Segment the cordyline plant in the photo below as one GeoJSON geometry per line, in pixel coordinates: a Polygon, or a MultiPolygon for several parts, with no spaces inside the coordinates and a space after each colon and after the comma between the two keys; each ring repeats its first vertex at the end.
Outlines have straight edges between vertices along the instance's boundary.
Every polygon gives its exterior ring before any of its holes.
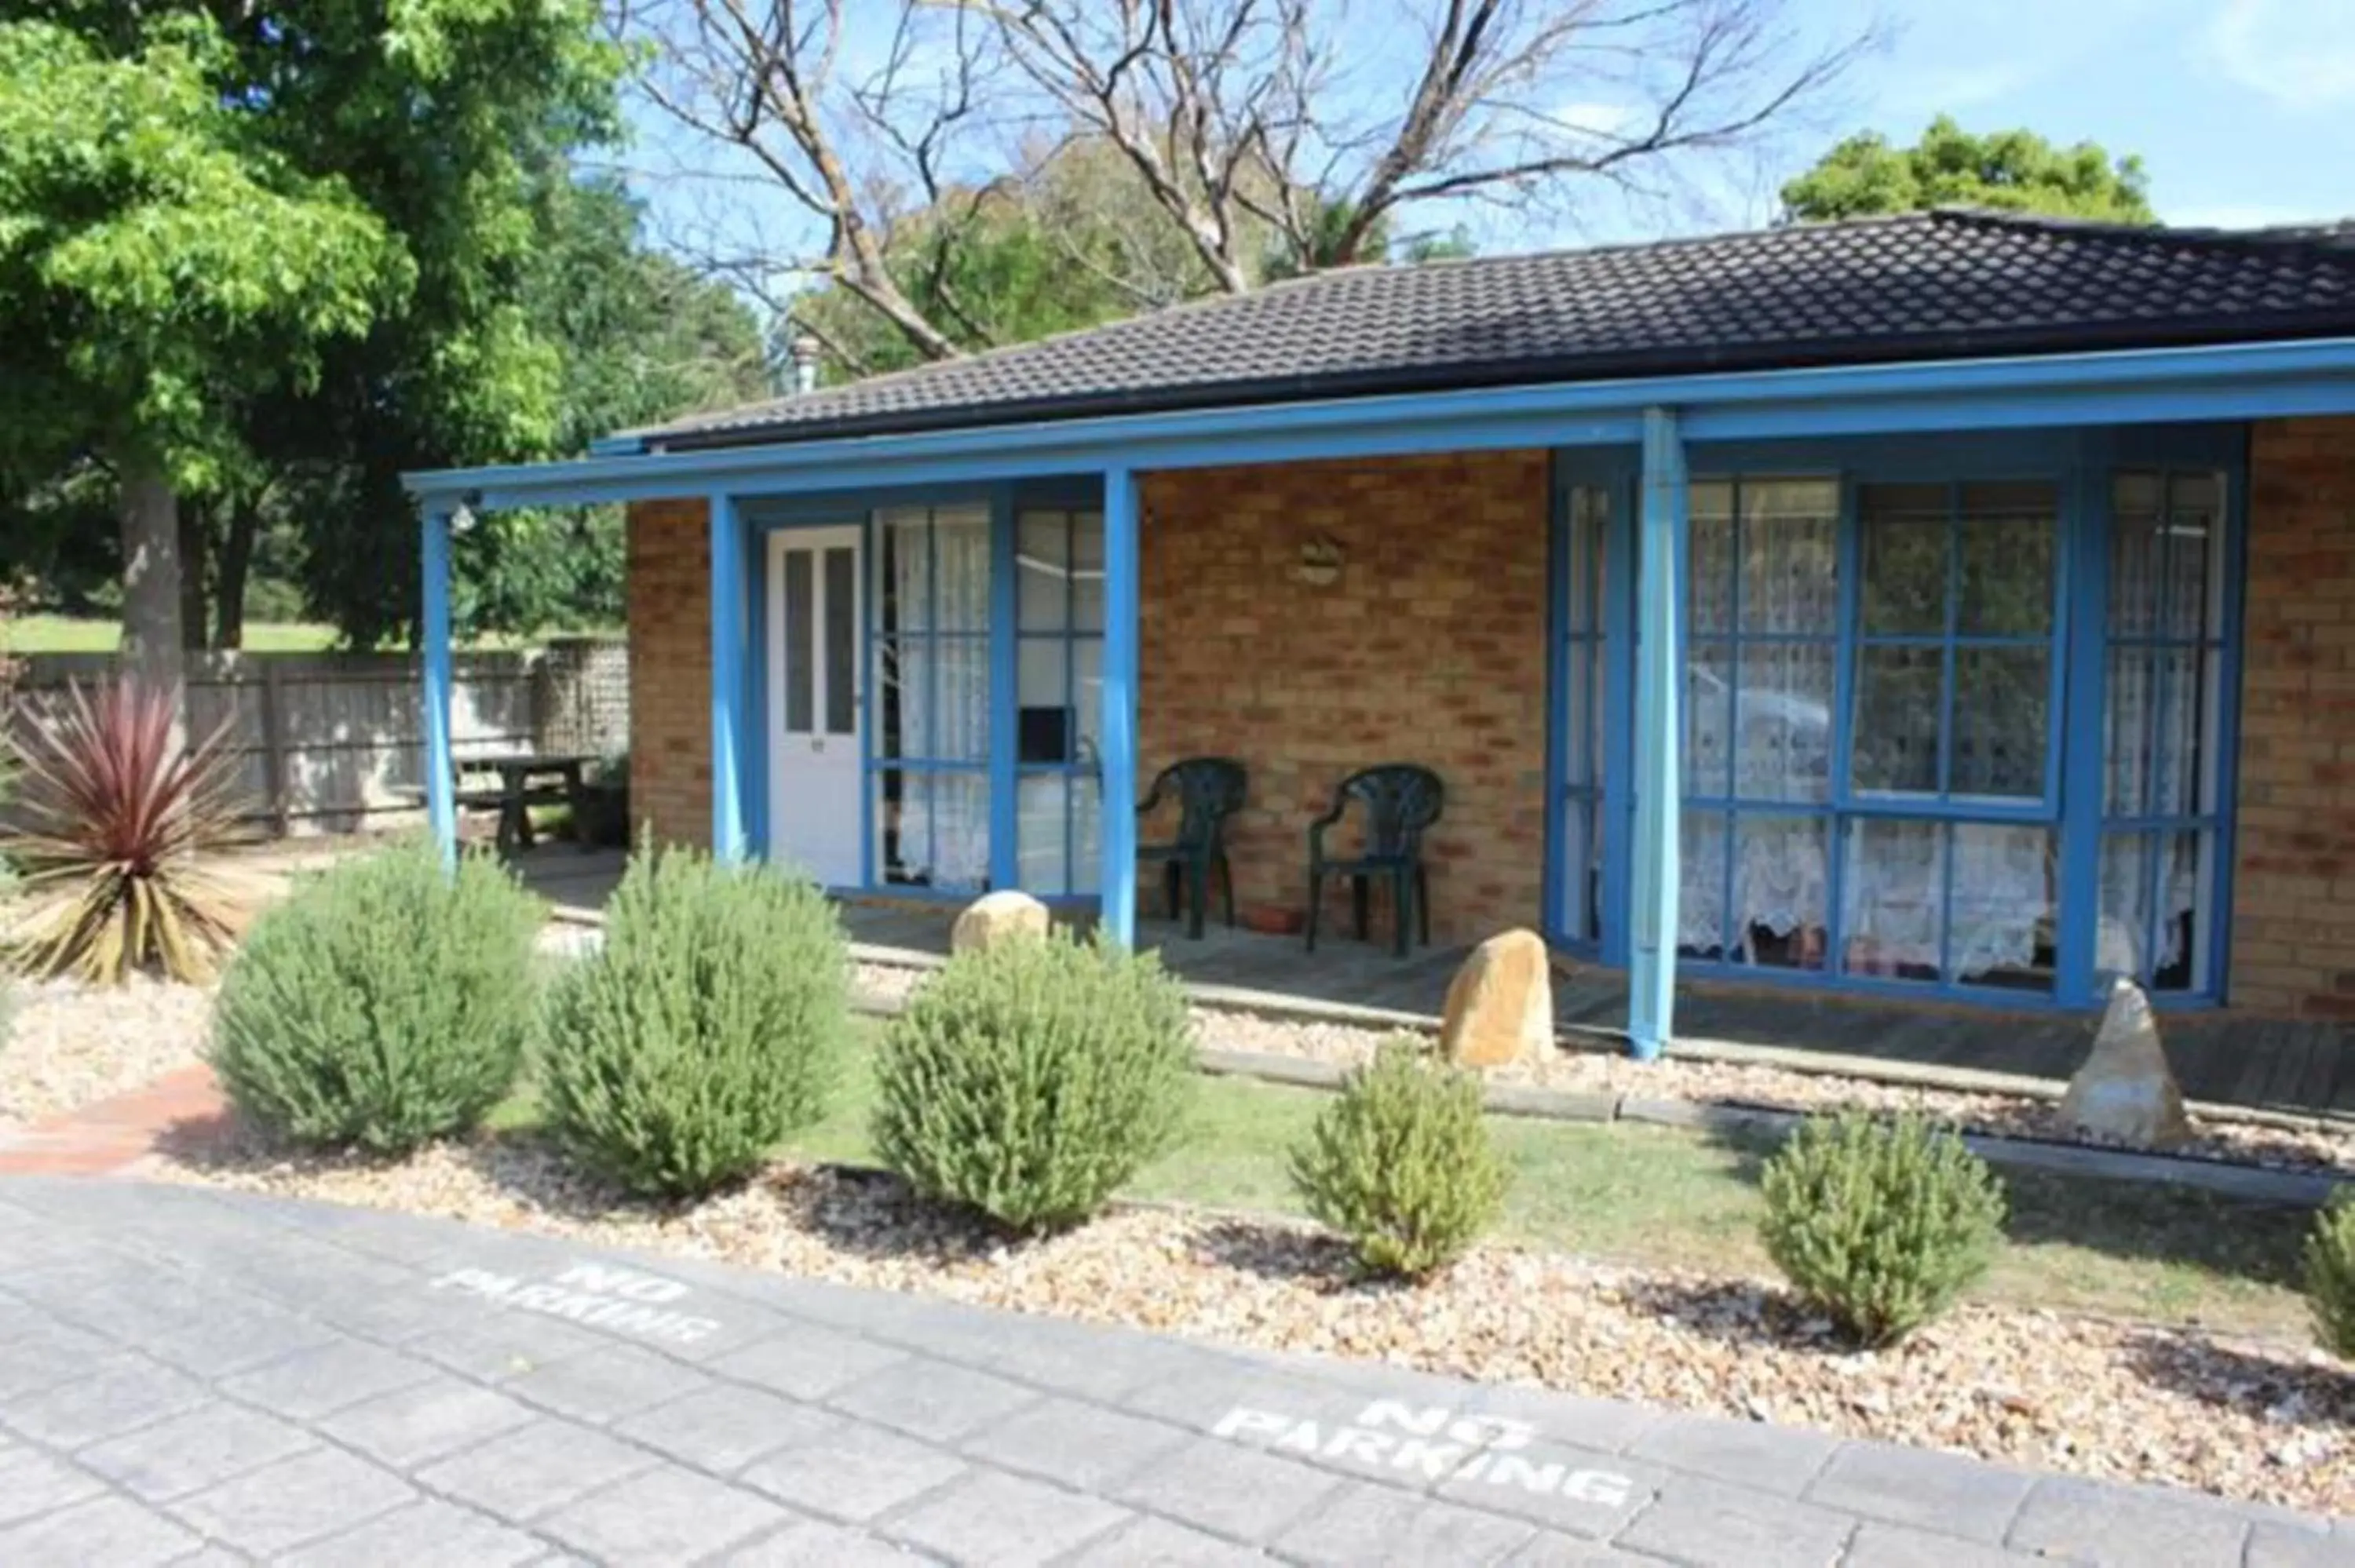
{"type": "Polygon", "coordinates": [[[8,920],[7,947],[28,973],[115,984],[142,970],[185,981],[207,979],[232,938],[242,901],[236,883],[207,857],[242,840],[236,755],[225,746],[227,725],[191,745],[178,736],[178,694],[126,681],[86,689],[78,684],[20,726],[19,832],[5,844],[21,895],[8,920]]]}

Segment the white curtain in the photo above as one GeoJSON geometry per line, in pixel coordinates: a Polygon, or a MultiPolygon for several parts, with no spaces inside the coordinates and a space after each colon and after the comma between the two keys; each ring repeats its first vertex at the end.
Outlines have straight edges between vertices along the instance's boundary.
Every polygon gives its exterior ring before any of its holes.
{"type": "MultiPolygon", "coordinates": [[[[902,510],[884,514],[883,525],[891,531],[899,655],[895,671],[900,721],[900,756],[911,760],[986,764],[988,757],[990,563],[988,512],[985,506],[902,510]]],[[[903,775],[898,821],[900,866],[909,877],[944,888],[977,887],[986,880],[990,863],[988,786],[985,774],[910,771],[903,775]]]]}

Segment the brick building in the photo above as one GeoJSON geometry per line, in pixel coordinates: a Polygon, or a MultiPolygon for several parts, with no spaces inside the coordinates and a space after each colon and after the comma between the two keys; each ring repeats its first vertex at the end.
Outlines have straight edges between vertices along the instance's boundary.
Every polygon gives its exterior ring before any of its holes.
{"type": "Polygon", "coordinates": [[[1251,779],[1229,838],[1237,900],[1277,911],[1305,904],[1305,831],[1353,768],[1405,760],[1441,776],[1446,804],[1425,845],[1433,938],[1464,942],[1516,924],[1636,974],[1635,1035],[1662,1033],[1675,972],[2010,1007],[2084,1007],[2109,972],[2133,973],[2165,1004],[2355,1017],[2355,241],[2341,234],[2135,230],[1944,212],[1627,249],[1347,271],[955,363],[634,433],[583,463],[414,478],[433,536],[446,508],[584,498],[628,501],[634,803],[655,835],[794,859],[843,890],[932,899],[1013,885],[1127,922],[1138,826],[1124,806],[1162,765],[1191,756],[1233,757],[1251,779]]]}

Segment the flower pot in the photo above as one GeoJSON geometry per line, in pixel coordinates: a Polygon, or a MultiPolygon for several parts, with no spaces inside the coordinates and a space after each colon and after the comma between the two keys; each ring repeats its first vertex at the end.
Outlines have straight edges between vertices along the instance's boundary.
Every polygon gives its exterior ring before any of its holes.
{"type": "Polygon", "coordinates": [[[1290,936],[1301,933],[1305,924],[1305,912],[1296,907],[1271,905],[1245,906],[1239,913],[1240,923],[1249,930],[1265,935],[1290,936]]]}

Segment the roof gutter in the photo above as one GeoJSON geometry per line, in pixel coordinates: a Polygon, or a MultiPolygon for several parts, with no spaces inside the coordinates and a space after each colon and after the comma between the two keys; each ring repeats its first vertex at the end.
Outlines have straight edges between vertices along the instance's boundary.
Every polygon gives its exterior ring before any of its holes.
{"type": "Polygon", "coordinates": [[[1578,381],[1052,419],[933,430],[591,457],[575,461],[408,473],[402,482],[422,503],[491,508],[763,492],[808,493],[1090,472],[1113,465],[1165,469],[1448,450],[1634,444],[1646,407],[1678,407],[1692,441],[1945,429],[2227,419],[2308,413],[2355,413],[2355,338],[2344,338],[1578,381]]]}

